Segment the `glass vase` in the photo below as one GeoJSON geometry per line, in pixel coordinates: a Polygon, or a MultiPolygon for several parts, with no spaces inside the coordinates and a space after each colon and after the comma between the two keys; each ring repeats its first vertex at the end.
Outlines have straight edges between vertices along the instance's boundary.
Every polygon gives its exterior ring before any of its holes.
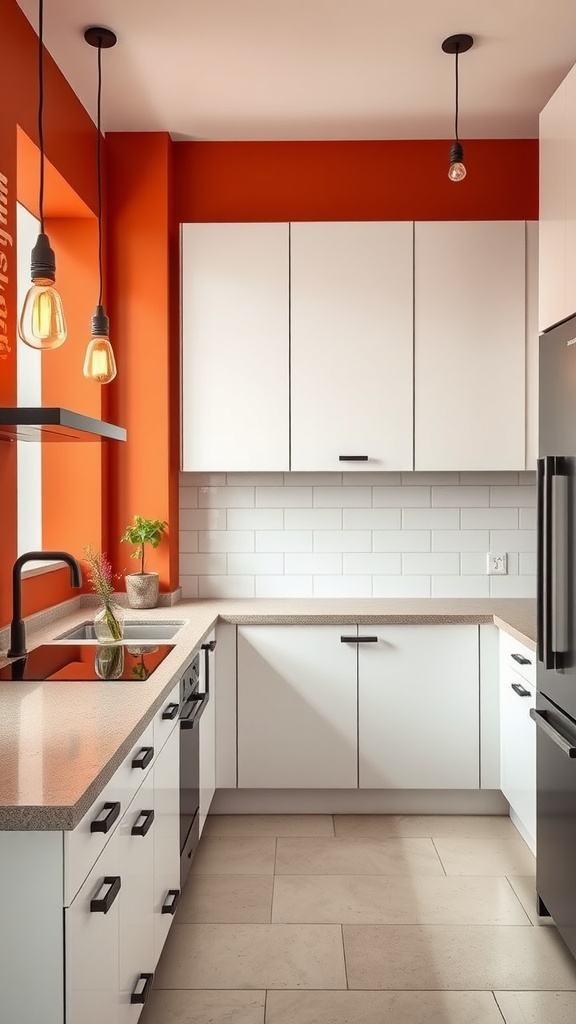
{"type": "Polygon", "coordinates": [[[96,613],[94,617],[94,627],[96,639],[99,644],[114,644],[122,641],[124,634],[124,609],[119,605],[113,602],[101,606],[96,613]]]}

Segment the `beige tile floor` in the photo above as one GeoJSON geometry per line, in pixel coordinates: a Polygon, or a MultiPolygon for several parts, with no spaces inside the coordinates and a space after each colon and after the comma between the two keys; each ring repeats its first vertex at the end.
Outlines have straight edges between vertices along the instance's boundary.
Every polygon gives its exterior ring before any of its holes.
{"type": "Polygon", "coordinates": [[[210,817],[158,969],[152,994],[140,1021],[144,1024],[572,1024],[576,1021],[576,966],[550,922],[535,915],[534,859],[508,818],[438,816],[242,815],[210,817]]]}

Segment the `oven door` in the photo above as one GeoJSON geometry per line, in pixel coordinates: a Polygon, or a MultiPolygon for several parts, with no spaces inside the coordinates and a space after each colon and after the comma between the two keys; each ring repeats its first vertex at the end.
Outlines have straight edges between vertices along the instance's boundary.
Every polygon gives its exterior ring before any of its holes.
{"type": "Polygon", "coordinates": [[[199,794],[200,790],[199,767],[199,724],[201,716],[209,700],[209,693],[201,694],[193,692],[183,705],[180,720],[180,837],[181,887],[189,874],[192,859],[199,839],[199,794]]]}
{"type": "Polygon", "coordinates": [[[529,712],[537,727],[537,875],[536,884],[539,900],[539,912],[551,914],[559,931],[572,953],[576,956],[576,876],[575,867],[576,845],[576,723],[542,695],[537,694],[537,707],[529,712]]]}

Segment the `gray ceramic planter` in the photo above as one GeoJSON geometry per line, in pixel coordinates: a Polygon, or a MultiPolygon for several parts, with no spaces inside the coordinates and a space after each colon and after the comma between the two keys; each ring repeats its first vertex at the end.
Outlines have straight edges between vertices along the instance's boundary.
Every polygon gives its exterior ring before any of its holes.
{"type": "Polygon", "coordinates": [[[159,593],[159,577],[157,573],[145,573],[143,574],[130,574],[125,576],[126,589],[129,607],[137,609],[153,608],[157,606],[159,593]]]}

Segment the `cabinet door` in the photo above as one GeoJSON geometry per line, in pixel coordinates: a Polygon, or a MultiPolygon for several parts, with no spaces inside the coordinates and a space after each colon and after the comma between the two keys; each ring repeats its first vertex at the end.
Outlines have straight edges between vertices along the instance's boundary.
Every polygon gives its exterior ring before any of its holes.
{"type": "Polygon", "coordinates": [[[447,625],[360,627],[359,633],[377,635],[378,643],[359,644],[359,788],[422,789],[475,789],[479,787],[479,693],[478,626],[447,625]]]}
{"type": "Polygon", "coordinates": [[[268,471],[289,469],[289,248],[287,224],[185,224],[182,229],[182,469],[192,471],[268,471]]]}
{"type": "Polygon", "coordinates": [[[527,681],[501,660],[500,677],[500,689],[501,789],[510,806],[512,818],[535,853],[536,821],[536,744],[535,725],[530,716],[530,709],[535,707],[535,690],[527,681]]]}
{"type": "MultiPolygon", "coordinates": [[[[201,835],[216,789],[216,704],[214,688],[214,676],[215,658],[213,653],[205,649],[202,653],[202,672],[201,689],[208,689],[210,697],[199,723],[199,778],[200,782],[199,805],[199,834],[201,835]]],[[[214,641],[214,633],[205,642],[214,641]]]]}
{"type": "Polygon", "coordinates": [[[355,788],[357,784],[357,697],[356,646],[340,642],[346,632],[356,634],[356,627],[314,626],[243,626],[238,628],[238,787],[246,788],[355,788]]]}
{"type": "Polygon", "coordinates": [[[180,742],[180,729],[178,725],[172,732],[156,760],[153,768],[155,821],[153,838],[154,844],[154,961],[157,963],[173,919],[180,892],[179,756],[180,742]]]}
{"type": "Polygon", "coordinates": [[[154,791],[152,770],[144,781],[120,822],[118,840],[120,871],[123,886],[119,908],[120,941],[119,946],[119,978],[120,1024],[134,1024],[141,1013],[143,1002],[131,1002],[132,997],[145,999],[150,989],[154,965],[153,909],[154,897],[153,881],[154,859],[154,791]]]}
{"type": "Polygon", "coordinates": [[[296,470],[409,470],[413,468],[413,229],[412,223],[345,222],[341,223],[292,223],[291,228],[291,469],[296,470]],[[341,457],[366,456],[366,461],[341,461],[341,457]]]}
{"type": "Polygon", "coordinates": [[[428,222],[415,225],[415,470],[523,470],[525,465],[525,353],[526,343],[525,222],[428,222]]]}
{"type": "Polygon", "coordinates": [[[565,153],[566,162],[565,169],[566,196],[565,223],[566,262],[565,267],[565,291],[564,316],[569,316],[576,313],[576,65],[569,73],[564,82],[566,102],[565,153]]]}
{"type": "Polygon", "coordinates": [[[119,879],[121,887],[125,880],[120,877],[119,867],[118,832],[112,837],[71,904],[64,910],[66,962],[65,977],[66,999],[66,1024],[120,1024],[119,985],[119,903],[123,894],[121,888],[116,892],[119,879]],[[99,906],[94,904],[94,900],[100,901],[99,906]]]}
{"type": "Polygon", "coordinates": [[[567,131],[566,106],[566,80],[557,89],[540,115],[540,209],[539,232],[539,320],[540,330],[546,329],[564,318],[570,311],[566,311],[566,188],[566,135],[567,131]]]}

